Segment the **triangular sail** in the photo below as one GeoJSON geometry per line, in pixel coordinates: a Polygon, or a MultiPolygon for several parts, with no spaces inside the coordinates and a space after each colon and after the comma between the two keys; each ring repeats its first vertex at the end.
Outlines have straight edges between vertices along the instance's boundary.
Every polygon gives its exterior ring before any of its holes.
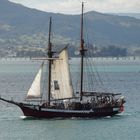
{"type": "Polygon", "coordinates": [[[51,94],[53,99],[54,99],[71,98],[73,95],[73,93],[71,81],[69,68],[68,59],[68,53],[66,48],[64,49],[60,52],[59,57],[57,60],[53,60],[51,74],[51,79],[52,83],[51,90],[51,94]]]}
{"type": "Polygon", "coordinates": [[[40,98],[41,96],[41,80],[43,68],[43,64],[44,64],[43,62],[33,82],[27,94],[27,99],[40,98]]]}

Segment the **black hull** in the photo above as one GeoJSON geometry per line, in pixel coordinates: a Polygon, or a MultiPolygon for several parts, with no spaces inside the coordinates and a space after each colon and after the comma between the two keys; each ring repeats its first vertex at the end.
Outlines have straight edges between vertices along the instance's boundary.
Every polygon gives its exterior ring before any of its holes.
{"type": "Polygon", "coordinates": [[[116,114],[120,113],[120,109],[117,108],[116,112],[115,109],[113,112],[113,108],[100,108],[93,110],[95,111],[89,110],[62,110],[52,109],[48,109],[44,110],[27,107],[23,106],[19,106],[23,112],[25,116],[29,117],[44,118],[55,118],[59,117],[66,118],[76,117],[85,118],[94,118],[98,117],[113,116],[116,114]]]}
{"type": "Polygon", "coordinates": [[[12,101],[7,100],[0,97],[0,100],[13,104],[17,106],[22,110],[24,115],[28,117],[45,118],[55,118],[59,117],[66,118],[78,117],[83,118],[95,118],[99,117],[114,116],[114,115],[122,112],[123,110],[123,103],[122,105],[118,107],[119,106],[113,107],[105,107],[95,108],[91,110],[75,110],[59,109],[52,109],[44,107],[40,107],[39,105],[35,105],[20,103],[12,101]]]}

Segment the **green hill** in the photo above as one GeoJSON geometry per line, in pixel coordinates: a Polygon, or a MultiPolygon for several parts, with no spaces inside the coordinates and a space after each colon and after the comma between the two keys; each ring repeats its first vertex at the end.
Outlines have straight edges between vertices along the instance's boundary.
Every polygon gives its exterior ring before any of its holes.
{"type": "MultiPolygon", "coordinates": [[[[10,2],[7,0],[0,0],[0,47],[33,47],[38,46],[45,47],[47,42],[48,25],[49,17],[52,16],[53,20],[53,34],[59,44],[64,41],[64,43],[69,43],[70,41],[75,42],[79,41],[80,21],[80,15],[68,15],[56,13],[50,13],[28,8],[21,5],[10,2]]],[[[90,11],[92,12],[85,13],[85,23],[84,21],[85,28],[85,34],[87,39],[90,44],[95,44],[98,46],[106,46],[111,44],[114,45],[122,46],[127,48],[132,46],[136,47],[140,47],[140,20],[138,19],[126,16],[121,16],[105,14],[99,13],[94,11],[90,11]]],[[[80,10],[80,4],[79,7],[80,10]]]]}

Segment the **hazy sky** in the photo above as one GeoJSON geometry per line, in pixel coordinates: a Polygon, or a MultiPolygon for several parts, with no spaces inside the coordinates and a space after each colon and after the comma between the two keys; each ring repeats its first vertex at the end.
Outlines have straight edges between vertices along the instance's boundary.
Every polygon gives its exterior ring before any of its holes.
{"type": "MultiPolygon", "coordinates": [[[[34,8],[45,11],[50,12],[56,12],[68,14],[75,14],[80,13],[81,9],[81,3],[83,0],[9,0],[11,1],[22,4],[28,7],[34,8]]],[[[95,11],[107,13],[109,12],[118,13],[131,12],[129,13],[135,12],[139,12],[140,14],[140,0],[84,0],[85,3],[85,11],[95,11]]]]}

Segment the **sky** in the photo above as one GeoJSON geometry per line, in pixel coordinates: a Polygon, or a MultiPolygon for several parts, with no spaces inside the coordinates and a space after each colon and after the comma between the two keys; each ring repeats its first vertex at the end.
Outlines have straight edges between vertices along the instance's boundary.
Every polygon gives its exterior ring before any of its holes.
{"type": "Polygon", "coordinates": [[[104,13],[140,13],[140,0],[8,0],[10,1],[18,3],[28,7],[37,9],[48,12],[62,13],[67,14],[79,14],[81,11],[81,2],[84,1],[85,3],[85,12],[90,11],[96,11],[104,13]]]}

